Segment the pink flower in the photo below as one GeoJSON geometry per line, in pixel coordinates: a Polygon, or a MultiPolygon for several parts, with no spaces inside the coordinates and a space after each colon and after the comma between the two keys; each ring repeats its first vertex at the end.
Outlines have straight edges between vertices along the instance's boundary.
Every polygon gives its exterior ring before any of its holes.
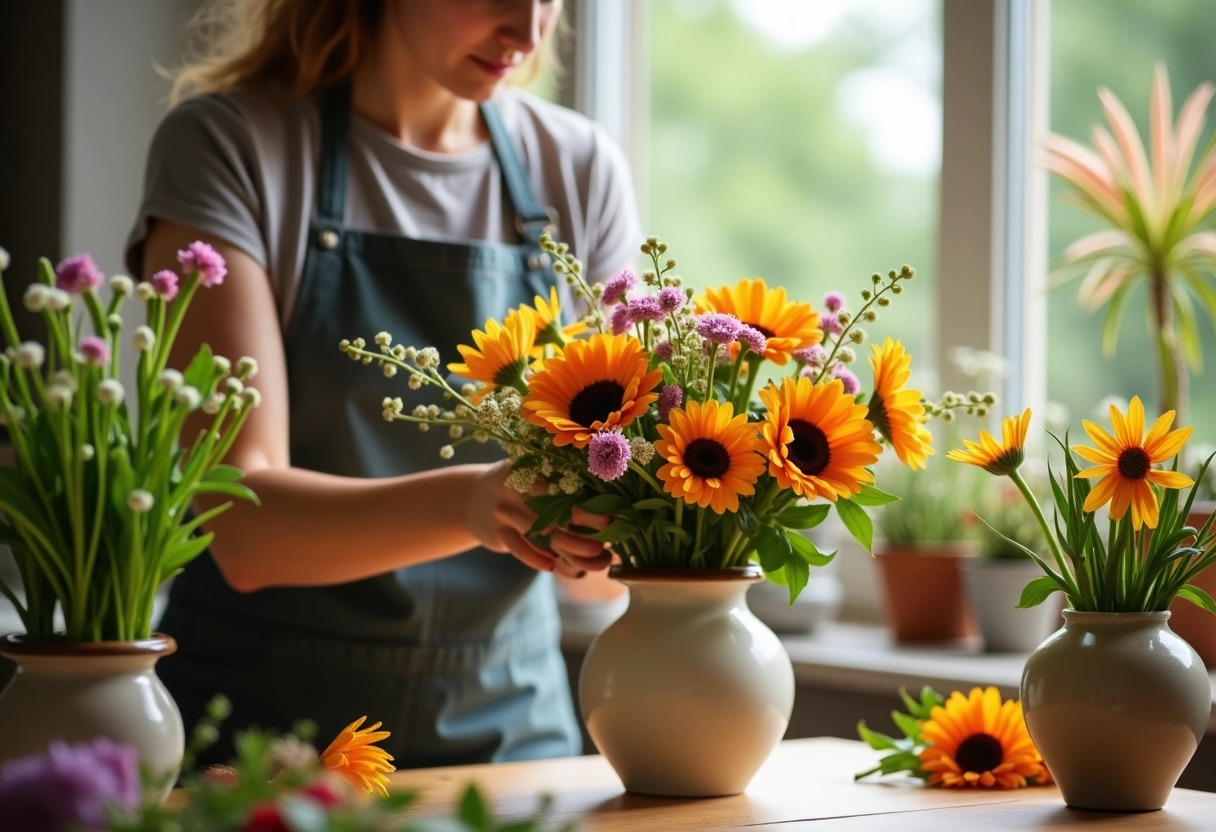
{"type": "Polygon", "coordinates": [[[98,336],[89,335],[81,338],[80,343],[80,351],[86,362],[96,366],[101,366],[107,363],[110,357],[110,352],[107,342],[98,336]]]}
{"type": "Polygon", "coordinates": [[[610,319],[610,324],[613,334],[621,334],[627,332],[633,325],[629,307],[623,305],[619,305],[613,309],[610,319]]]}
{"type": "Polygon", "coordinates": [[[841,364],[836,364],[832,369],[832,375],[843,382],[843,390],[846,395],[856,395],[860,390],[860,382],[857,376],[845,366],[841,364]]]}
{"type": "Polygon", "coordinates": [[[761,331],[749,325],[743,325],[738,336],[738,341],[742,344],[746,346],[749,351],[758,356],[763,355],[767,346],[767,340],[761,331]]]}
{"type": "Polygon", "coordinates": [[[179,280],[178,275],[169,270],[162,270],[154,274],[151,279],[151,283],[156,294],[162,297],[167,301],[170,301],[177,295],[179,286],[178,285],[179,280]]]}
{"type": "Polygon", "coordinates": [[[263,803],[254,807],[246,817],[244,825],[240,828],[240,832],[292,832],[283,819],[277,806],[273,803],[263,803]]]}
{"type": "Polygon", "coordinates": [[[674,350],[673,346],[669,340],[663,340],[654,345],[654,354],[663,361],[670,361],[672,357],[674,350]]]}
{"type": "Polygon", "coordinates": [[[613,304],[624,298],[628,290],[636,284],[637,280],[634,274],[628,270],[624,270],[606,281],[602,298],[605,304],[613,304]]]}
{"type": "Polygon", "coordinates": [[[617,432],[599,432],[592,437],[588,446],[588,467],[591,473],[602,480],[609,481],[615,480],[626,472],[631,455],[630,442],[617,432]]]}
{"type": "Polygon", "coordinates": [[[820,321],[820,326],[823,331],[829,334],[837,336],[841,335],[844,330],[838,319],[837,315],[829,312],[822,315],[820,321]]]}
{"type": "Polygon", "coordinates": [[[792,354],[797,361],[807,364],[814,365],[820,365],[827,359],[827,352],[821,345],[817,344],[808,347],[795,350],[792,354]]]}
{"type": "Polygon", "coordinates": [[[682,307],[685,301],[685,295],[681,290],[673,286],[669,286],[660,290],[658,294],[658,303],[665,313],[671,313],[676,311],[682,307]]]}
{"type": "Polygon", "coordinates": [[[177,259],[184,272],[188,274],[195,271],[199,272],[201,284],[205,287],[212,287],[221,284],[227,272],[226,264],[222,256],[207,243],[200,241],[196,241],[189,244],[186,249],[177,251],[177,259]]]}
{"type": "Polygon", "coordinates": [[[844,307],[846,300],[843,294],[835,291],[831,291],[826,294],[824,298],[824,305],[829,312],[838,312],[844,307]]]}
{"type": "Polygon", "coordinates": [[[644,321],[658,322],[663,320],[667,314],[661,306],[658,297],[643,295],[629,301],[628,307],[630,319],[635,323],[640,323],[644,321]]]}
{"type": "Polygon", "coordinates": [[[697,332],[704,338],[712,344],[728,344],[732,342],[738,337],[742,324],[734,315],[723,313],[707,313],[697,317],[695,327],[697,332]]]}
{"type": "Polygon", "coordinates": [[[57,287],[72,294],[80,294],[88,290],[96,288],[104,281],[104,276],[89,254],[82,254],[65,259],[58,264],[55,269],[57,287]]]}
{"type": "Polygon", "coordinates": [[[662,388],[658,401],[658,408],[659,420],[665,423],[671,410],[682,405],[683,397],[683,392],[681,387],[677,385],[667,385],[662,388]]]}
{"type": "Polygon", "coordinates": [[[138,756],[133,748],[116,744],[100,737],[90,744],[68,745],[62,742],[52,742],[47,752],[13,760],[0,767],[0,814],[4,829],[13,831],[64,832],[71,830],[103,830],[108,828],[106,806],[111,805],[125,809],[135,809],[142,797],[138,768],[138,756]]]}

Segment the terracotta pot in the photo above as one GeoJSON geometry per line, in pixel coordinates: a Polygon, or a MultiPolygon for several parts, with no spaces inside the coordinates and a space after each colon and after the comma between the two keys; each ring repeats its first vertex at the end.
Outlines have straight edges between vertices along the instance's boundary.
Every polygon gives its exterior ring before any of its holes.
{"type": "Polygon", "coordinates": [[[623,615],[591,642],[580,673],[579,698],[588,733],[630,792],[673,797],[706,797],[742,793],[785,732],[793,705],[794,680],[791,662],[782,643],[746,606],[747,587],[764,576],[758,567],[700,570],[632,570],[613,567],[611,573],[629,588],[629,605],[623,615]]]}
{"type": "Polygon", "coordinates": [[[71,743],[89,742],[100,736],[135,747],[142,764],[164,781],[156,797],[162,801],[171,791],[184,754],[184,732],[180,712],[153,669],[158,659],[177,650],[174,638],[163,635],[133,642],[49,643],[25,642],[21,636],[9,635],[0,639],[0,654],[15,662],[18,670],[0,697],[0,762],[42,752],[55,740],[71,743]]]}
{"type": "Polygon", "coordinates": [[[1065,624],[1028,657],[1021,683],[1021,699],[1028,730],[1068,805],[1078,808],[1125,811],[1161,809],[1204,735],[1211,711],[1210,677],[1196,653],[1168,627],[1169,612],[1135,613],[1096,613],[1065,610],[1065,624]]]}
{"type": "MultiPolygon", "coordinates": [[[[1170,628],[1192,646],[1208,668],[1216,668],[1216,616],[1185,600],[1175,599],[1170,608],[1171,615],[1170,628]]],[[[1216,508],[1216,503],[1193,504],[1193,509],[1188,518],[1188,524],[1200,529],[1216,508]]],[[[1216,566],[1212,566],[1200,573],[1192,582],[1216,599],[1216,566]]]]}
{"type": "Polygon", "coordinates": [[[885,598],[884,613],[896,643],[942,642],[976,638],[977,629],[966,593],[959,563],[974,556],[974,547],[965,543],[943,543],[911,547],[879,542],[874,549],[885,598]]]}

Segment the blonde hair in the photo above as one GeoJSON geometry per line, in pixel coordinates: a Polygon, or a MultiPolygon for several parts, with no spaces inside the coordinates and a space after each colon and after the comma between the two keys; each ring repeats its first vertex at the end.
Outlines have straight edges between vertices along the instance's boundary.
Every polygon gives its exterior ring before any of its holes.
{"type": "MultiPolygon", "coordinates": [[[[288,98],[296,98],[349,77],[370,49],[386,0],[212,0],[195,13],[187,25],[187,51],[185,64],[168,74],[171,80],[170,105],[187,97],[245,86],[258,86],[288,98]]],[[[526,85],[535,80],[556,55],[551,37],[511,77],[511,84],[526,85]]]]}

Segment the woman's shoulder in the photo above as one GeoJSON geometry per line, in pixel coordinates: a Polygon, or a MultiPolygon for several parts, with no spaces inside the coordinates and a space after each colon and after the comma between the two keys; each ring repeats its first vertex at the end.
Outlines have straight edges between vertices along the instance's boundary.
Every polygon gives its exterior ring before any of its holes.
{"type": "Polygon", "coordinates": [[[291,138],[315,129],[317,122],[315,102],[309,97],[286,98],[256,88],[236,88],[228,90],[193,95],[178,103],[163,118],[158,131],[174,140],[188,140],[192,138],[207,137],[272,151],[282,147],[291,138]]]}
{"type": "Polygon", "coordinates": [[[501,93],[497,102],[503,111],[504,118],[527,143],[531,140],[558,150],[564,155],[588,161],[603,153],[610,143],[603,128],[583,114],[541,98],[525,90],[509,87],[501,93]]]}

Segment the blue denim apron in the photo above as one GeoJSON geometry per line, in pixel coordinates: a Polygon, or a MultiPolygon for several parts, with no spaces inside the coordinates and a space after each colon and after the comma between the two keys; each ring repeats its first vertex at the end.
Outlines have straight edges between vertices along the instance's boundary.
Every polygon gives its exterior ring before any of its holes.
{"type": "MultiPolygon", "coordinates": [[[[325,744],[346,724],[364,714],[393,733],[385,745],[400,768],[560,756],[580,753],[580,738],[561,654],[552,576],[538,573],[507,555],[481,549],[342,585],[311,588],[275,588],[242,595],[228,586],[209,554],[196,559],[175,581],[161,629],[176,637],[180,649],[157,666],[191,726],[215,691],[227,694],[235,709],[210,760],[228,755],[232,731],[250,725],[286,730],[302,718],[317,722],[319,743],[325,744]]],[[[333,89],[321,99],[322,142],[316,206],[298,296],[284,338],[290,389],[291,465],[348,477],[390,477],[440,466],[439,447],[451,441],[442,431],[421,432],[415,426],[382,420],[380,403],[385,396],[401,396],[410,405],[440,401],[406,387],[403,376],[388,380],[375,367],[355,364],[338,350],[338,341],[388,331],[399,344],[437,347],[445,361],[458,359],[456,345],[470,342],[470,331],[541,294],[554,282],[536,240],[551,220],[534,197],[527,175],[493,104],[481,105],[522,241],[516,245],[440,242],[345,227],[349,129],[349,88],[333,89]]],[[[494,447],[470,443],[459,448],[454,464],[502,458],[494,447]]],[[[401,544],[403,559],[410,545],[409,507],[402,507],[401,544]]]]}

